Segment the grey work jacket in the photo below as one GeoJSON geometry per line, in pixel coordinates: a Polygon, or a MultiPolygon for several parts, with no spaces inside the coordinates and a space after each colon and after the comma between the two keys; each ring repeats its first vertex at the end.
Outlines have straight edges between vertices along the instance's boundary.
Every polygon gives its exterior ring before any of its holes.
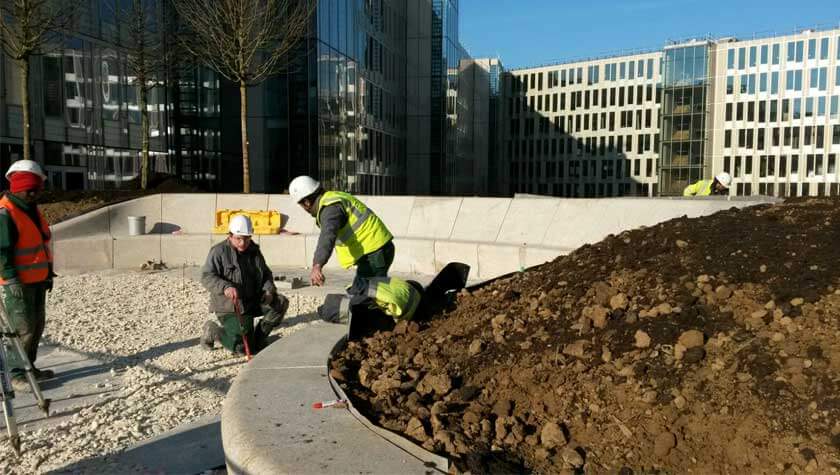
{"type": "MultiPolygon", "coordinates": [[[[210,293],[209,311],[213,313],[222,314],[234,313],[233,302],[224,295],[224,290],[229,287],[235,287],[242,296],[244,281],[237,256],[237,252],[226,240],[213,246],[210,251],[201,273],[201,283],[210,293]]],[[[258,245],[252,242],[247,250],[243,253],[243,257],[253,259],[252,267],[258,273],[256,281],[262,283],[262,292],[276,293],[276,288],[273,282],[273,274],[266,264],[258,245]]],[[[247,302],[241,302],[242,308],[246,313],[250,310],[259,308],[260,302],[247,302]]]]}

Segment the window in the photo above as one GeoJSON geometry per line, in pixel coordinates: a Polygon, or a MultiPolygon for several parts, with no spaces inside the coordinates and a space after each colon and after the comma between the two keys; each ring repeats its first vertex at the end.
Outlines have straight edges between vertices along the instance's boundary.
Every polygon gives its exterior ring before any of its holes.
{"type": "Polygon", "coordinates": [[[779,89],[779,72],[772,72],[771,75],[771,94],[777,94],[779,89]]]}
{"type": "Polygon", "coordinates": [[[796,98],[793,102],[793,119],[800,119],[801,117],[801,102],[802,102],[800,98],[796,98]]]}
{"type": "Polygon", "coordinates": [[[728,49],[727,62],[728,69],[734,69],[735,65],[735,48],[728,49]]]}
{"type": "Polygon", "coordinates": [[[832,119],[837,119],[840,115],[840,111],[837,106],[840,106],[840,96],[831,96],[830,117],[832,119]]]}
{"type": "MultiPolygon", "coordinates": [[[[724,147],[727,148],[731,148],[732,136],[732,131],[728,129],[724,131],[724,147]]],[[[838,127],[840,127],[840,126],[836,126],[835,125],[835,129],[838,127]]]]}
{"type": "Polygon", "coordinates": [[[619,64],[619,79],[623,81],[626,77],[626,63],[623,62],[619,64]]]}
{"type": "Polygon", "coordinates": [[[653,77],[654,62],[652,58],[647,60],[647,79],[652,79],[653,77]]]}
{"type": "Polygon", "coordinates": [[[817,116],[820,117],[824,117],[826,113],[826,97],[822,96],[821,96],[817,98],[817,116]]]}
{"type": "Polygon", "coordinates": [[[765,65],[769,64],[768,63],[768,45],[762,45],[760,51],[760,64],[765,65]]]}
{"type": "Polygon", "coordinates": [[[825,60],[828,59],[829,39],[830,38],[826,37],[821,39],[820,48],[820,54],[819,56],[821,60],[825,60]]]}
{"type": "Polygon", "coordinates": [[[832,144],[836,145],[840,145],[840,125],[833,125],[832,142],[832,144]]]}
{"type": "Polygon", "coordinates": [[[734,76],[728,75],[726,81],[726,94],[729,95],[733,94],[734,90],[734,76]]]}
{"type": "Polygon", "coordinates": [[[745,68],[746,64],[746,49],[742,47],[743,48],[739,48],[738,53],[738,68],[739,70],[743,70],[745,68]]]}
{"type": "Polygon", "coordinates": [[[767,73],[761,73],[759,77],[759,91],[762,92],[767,92],[767,73]]]}
{"type": "Polygon", "coordinates": [[[779,157],[779,177],[783,178],[787,176],[787,157],[783,155],[779,157]]]}
{"type": "Polygon", "coordinates": [[[771,99],[769,108],[770,110],[769,117],[769,121],[772,122],[776,122],[778,119],[778,115],[777,111],[778,107],[778,101],[776,100],[772,100],[771,99]]]}
{"type": "Polygon", "coordinates": [[[837,66],[835,73],[835,84],[836,86],[840,86],[840,66],[837,66]]]}
{"type": "Polygon", "coordinates": [[[757,47],[755,46],[751,46],[749,52],[749,65],[750,67],[754,67],[756,66],[757,58],[757,47]]]}
{"type": "Polygon", "coordinates": [[[827,173],[830,174],[836,174],[836,155],[834,154],[829,154],[828,158],[827,173]]]}
{"type": "Polygon", "coordinates": [[[795,71],[787,71],[786,90],[802,91],[802,70],[797,70],[795,71]]]}
{"type": "Polygon", "coordinates": [[[743,94],[747,93],[748,81],[748,76],[746,75],[741,75],[740,78],[740,85],[739,90],[741,94],[743,94]]]}
{"type": "Polygon", "coordinates": [[[776,65],[780,64],[780,44],[773,44],[772,47],[772,65],[776,65]]]}
{"type": "Polygon", "coordinates": [[[747,89],[748,94],[755,94],[755,74],[752,74],[748,76],[749,81],[748,84],[748,91],[747,89]]]}
{"type": "Polygon", "coordinates": [[[808,42],[808,59],[811,60],[816,59],[817,52],[816,49],[816,39],[810,39],[808,42]]]}
{"type": "Polygon", "coordinates": [[[733,109],[732,107],[732,103],[727,103],[725,106],[725,120],[727,121],[731,121],[732,119],[732,113],[733,109]]]}

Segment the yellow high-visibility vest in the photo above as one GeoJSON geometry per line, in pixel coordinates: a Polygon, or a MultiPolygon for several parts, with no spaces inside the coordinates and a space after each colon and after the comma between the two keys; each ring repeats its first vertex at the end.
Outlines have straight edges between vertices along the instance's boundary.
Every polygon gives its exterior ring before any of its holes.
{"type": "Polygon", "coordinates": [[[397,320],[411,320],[418,306],[421,299],[421,293],[413,286],[409,283],[401,279],[394,277],[377,278],[369,278],[369,285],[367,295],[372,298],[383,312],[397,320]]]}
{"type": "Polygon", "coordinates": [[[712,185],[715,180],[700,180],[695,183],[686,187],[683,192],[683,196],[710,196],[712,193],[712,185]]]}
{"type": "Polygon", "coordinates": [[[337,203],[341,205],[348,218],[347,222],[338,232],[335,248],[340,265],[345,268],[350,268],[363,256],[379,249],[392,240],[393,236],[382,221],[368,208],[360,201],[348,193],[333,191],[327,191],[322,195],[316,215],[316,224],[320,229],[320,213],[323,208],[337,203]]]}

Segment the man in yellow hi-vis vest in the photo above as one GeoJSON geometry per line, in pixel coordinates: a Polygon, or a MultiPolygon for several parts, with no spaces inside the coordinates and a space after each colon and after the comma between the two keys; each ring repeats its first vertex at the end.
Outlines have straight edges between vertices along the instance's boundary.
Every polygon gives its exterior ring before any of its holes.
{"type": "Polygon", "coordinates": [[[320,286],[324,284],[323,268],[334,248],[341,266],[345,268],[356,266],[356,275],[352,286],[348,289],[348,293],[357,295],[363,292],[367,285],[366,280],[373,277],[386,277],[394,258],[393,236],[376,214],[360,201],[348,193],[333,191],[325,191],[318,181],[308,176],[299,176],[290,182],[289,193],[293,200],[314,217],[320,230],[319,240],[314,254],[310,279],[311,285],[320,286]]]}
{"type": "Polygon", "coordinates": [[[732,178],[730,174],[726,172],[722,172],[715,176],[713,180],[700,180],[693,184],[686,187],[683,192],[683,196],[687,197],[696,196],[724,195],[728,194],[728,190],[732,182],[732,178]]]}

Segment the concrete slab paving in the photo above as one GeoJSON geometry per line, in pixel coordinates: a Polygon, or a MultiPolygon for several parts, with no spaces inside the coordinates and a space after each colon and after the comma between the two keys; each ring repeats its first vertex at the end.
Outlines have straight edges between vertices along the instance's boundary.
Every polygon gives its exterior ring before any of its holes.
{"type": "MultiPolygon", "coordinates": [[[[31,393],[17,392],[14,402],[16,420],[22,432],[28,432],[53,427],[69,419],[80,409],[105,399],[119,391],[119,376],[110,374],[110,367],[87,355],[61,347],[42,344],[38,352],[37,366],[42,369],[51,369],[57,374],[55,378],[42,382],[40,386],[45,398],[51,399],[50,417],[46,419],[37,405],[34,397],[31,393]]],[[[5,443],[6,431],[5,423],[0,417],[0,443],[5,443]]]]}
{"type": "Polygon", "coordinates": [[[222,413],[222,434],[228,471],[233,474],[258,473],[320,473],[324,474],[365,473],[415,473],[446,472],[446,461],[432,456],[430,460],[422,460],[382,437],[359,422],[347,408],[312,409],[312,403],[337,398],[327,378],[327,355],[346,330],[346,326],[323,323],[294,334],[263,351],[243,369],[228,393],[222,413]]]}
{"type": "Polygon", "coordinates": [[[221,416],[208,416],[135,445],[122,452],[92,459],[86,459],[50,472],[54,474],[77,473],[138,473],[196,474],[223,467],[225,463],[221,437],[221,416]]]}

